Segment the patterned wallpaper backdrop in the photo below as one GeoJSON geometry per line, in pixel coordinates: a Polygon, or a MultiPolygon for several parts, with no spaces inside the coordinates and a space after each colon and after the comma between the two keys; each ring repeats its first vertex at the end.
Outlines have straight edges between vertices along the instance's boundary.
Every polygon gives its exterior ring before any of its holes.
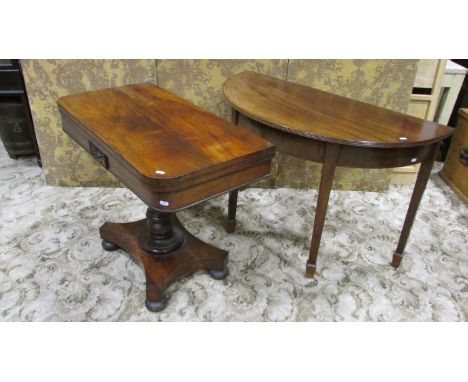
{"type": "MultiPolygon", "coordinates": [[[[230,119],[230,109],[222,96],[222,84],[228,77],[245,70],[252,70],[314,87],[395,110],[406,112],[416,71],[417,60],[21,60],[43,162],[43,167],[47,184],[65,186],[119,186],[116,179],[101,168],[62,132],[56,101],[61,96],[94,89],[147,81],[155,83],[226,119],[230,119]]],[[[320,165],[279,154],[274,164],[271,177],[259,185],[270,187],[317,187],[320,179],[320,165]]],[[[338,168],[335,180],[335,188],[381,191],[388,189],[390,170],[376,170],[342,169],[338,168]]]]}

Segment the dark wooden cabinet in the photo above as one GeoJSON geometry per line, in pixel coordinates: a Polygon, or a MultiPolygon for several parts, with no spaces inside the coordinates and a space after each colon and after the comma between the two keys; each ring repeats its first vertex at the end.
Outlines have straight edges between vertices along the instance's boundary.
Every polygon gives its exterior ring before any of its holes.
{"type": "Polygon", "coordinates": [[[27,155],[35,155],[38,160],[38,164],[41,165],[40,156],[32,120],[20,64],[18,60],[0,59],[0,137],[7,152],[10,157],[15,159],[20,156],[27,155]]]}

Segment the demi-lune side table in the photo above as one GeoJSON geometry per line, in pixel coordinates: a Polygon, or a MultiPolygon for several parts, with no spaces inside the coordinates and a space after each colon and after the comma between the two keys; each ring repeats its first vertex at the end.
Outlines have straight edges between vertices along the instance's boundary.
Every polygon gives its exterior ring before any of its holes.
{"type": "Polygon", "coordinates": [[[166,290],[176,279],[198,270],[208,270],[213,279],[221,279],[227,276],[228,253],[200,240],[188,232],[177,218],[175,212],[255,181],[269,175],[271,162],[275,149],[274,145],[254,134],[242,129],[163,89],[148,83],[144,83],[66,96],[58,100],[63,130],[98,162],[148,205],[146,219],[129,223],[105,223],[100,229],[103,248],[107,250],[123,249],[143,265],[146,278],[146,307],[153,311],[163,310],[167,303],[166,290]]]}
{"type": "MultiPolygon", "coordinates": [[[[253,72],[247,71],[234,76],[226,81],[223,88],[225,97],[232,107],[232,122],[260,135],[276,145],[278,151],[304,159],[322,163],[322,171],[309,256],[306,266],[306,276],[311,278],[315,275],[317,257],[333,178],[336,166],[355,168],[386,168],[399,167],[420,163],[421,165],[398,244],[392,260],[392,267],[397,268],[400,264],[415,215],[430,174],[440,141],[452,135],[452,128],[319,90],[253,72]]],[[[228,232],[234,232],[237,195],[237,190],[230,192],[228,232]]]]}

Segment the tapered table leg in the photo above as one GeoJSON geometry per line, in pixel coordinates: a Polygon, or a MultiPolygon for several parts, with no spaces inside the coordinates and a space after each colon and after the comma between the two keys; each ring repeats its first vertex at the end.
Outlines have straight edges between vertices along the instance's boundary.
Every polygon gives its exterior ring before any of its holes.
{"type": "Polygon", "coordinates": [[[420,201],[427,185],[436,155],[438,151],[439,143],[435,143],[432,147],[426,159],[421,162],[421,166],[418,174],[413,192],[407,212],[405,220],[397,248],[393,255],[392,263],[391,264],[394,268],[398,268],[404,255],[404,251],[420,201]]]}
{"type": "Polygon", "coordinates": [[[333,181],[334,174],[339,154],[339,144],[326,143],[320,185],[316,209],[316,210],[309,257],[306,266],[306,277],[313,278],[316,268],[316,261],[320,244],[328,203],[330,193],[333,181]]]}
{"type": "MultiPolygon", "coordinates": [[[[236,214],[238,194],[238,190],[237,189],[230,192],[229,191],[228,214],[228,219],[226,229],[227,233],[234,233],[236,226],[236,214]]],[[[239,113],[236,109],[232,108],[231,111],[231,122],[236,125],[238,124],[239,113]]]]}
{"type": "Polygon", "coordinates": [[[238,194],[238,190],[234,190],[230,192],[229,191],[228,213],[228,219],[227,223],[226,230],[229,233],[234,233],[236,226],[236,214],[237,204],[238,194]]]}

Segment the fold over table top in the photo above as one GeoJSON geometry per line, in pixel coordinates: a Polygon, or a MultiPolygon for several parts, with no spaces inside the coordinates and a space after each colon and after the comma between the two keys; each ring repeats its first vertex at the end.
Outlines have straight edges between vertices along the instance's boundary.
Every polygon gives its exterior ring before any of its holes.
{"type": "Polygon", "coordinates": [[[259,161],[263,158],[271,158],[274,152],[274,145],[258,136],[238,127],[175,95],[152,84],[143,83],[120,87],[100,90],[63,97],[58,100],[60,111],[69,117],[100,144],[118,158],[122,164],[127,166],[147,182],[169,183],[204,174],[216,172],[220,169],[249,161],[259,161]]]}
{"type": "Polygon", "coordinates": [[[308,138],[329,142],[355,146],[390,148],[418,146],[425,145],[444,139],[452,134],[452,128],[372,105],[298,84],[253,72],[247,71],[229,78],[225,83],[223,89],[228,102],[239,112],[259,122],[277,129],[308,138]]]}

